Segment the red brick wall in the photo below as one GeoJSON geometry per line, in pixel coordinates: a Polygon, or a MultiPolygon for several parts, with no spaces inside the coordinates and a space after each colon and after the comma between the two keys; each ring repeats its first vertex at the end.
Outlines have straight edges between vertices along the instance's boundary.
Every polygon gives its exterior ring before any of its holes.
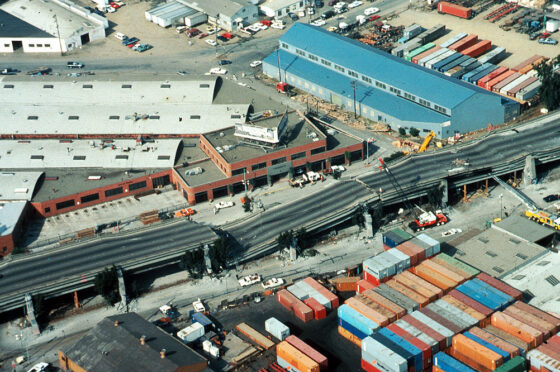
{"type": "Polygon", "coordinates": [[[0,236],[0,256],[5,256],[9,254],[14,248],[14,243],[12,234],[4,236],[0,236]]]}

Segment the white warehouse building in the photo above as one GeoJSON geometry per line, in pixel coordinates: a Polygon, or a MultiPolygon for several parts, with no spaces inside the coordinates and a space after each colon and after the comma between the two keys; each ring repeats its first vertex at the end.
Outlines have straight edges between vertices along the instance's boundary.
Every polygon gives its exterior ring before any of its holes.
{"type": "Polygon", "coordinates": [[[207,15],[210,22],[216,24],[221,28],[228,31],[234,31],[252,24],[259,20],[259,15],[258,0],[206,0],[202,1],[198,0],[176,0],[186,5],[207,15]]]}
{"type": "Polygon", "coordinates": [[[190,7],[176,1],[172,1],[157,6],[145,12],[146,19],[163,27],[167,27],[179,24],[184,24],[190,27],[206,22],[208,18],[206,14],[200,12],[190,7]]]}
{"type": "Polygon", "coordinates": [[[299,11],[304,10],[309,4],[309,0],[269,0],[260,6],[261,11],[269,17],[280,18],[287,16],[289,12],[295,13],[299,11]]]}
{"type": "Polygon", "coordinates": [[[93,41],[105,38],[105,30],[109,25],[107,19],[89,11],[84,8],[66,0],[11,0],[0,5],[0,53],[9,53],[19,50],[29,53],[58,52],[66,52],[93,41]]]}

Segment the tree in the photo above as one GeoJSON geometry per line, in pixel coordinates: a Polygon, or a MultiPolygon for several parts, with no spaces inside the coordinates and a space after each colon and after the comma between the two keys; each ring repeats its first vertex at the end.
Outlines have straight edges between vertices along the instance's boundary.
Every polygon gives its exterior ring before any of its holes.
{"type": "Polygon", "coordinates": [[[420,133],[420,132],[417,128],[411,127],[409,130],[410,135],[414,137],[417,137],[420,133]]]}
{"type": "Polygon", "coordinates": [[[289,248],[291,244],[292,240],[293,233],[290,229],[290,231],[287,231],[280,233],[277,239],[277,242],[280,248],[280,249],[289,248]]]}
{"type": "Polygon", "coordinates": [[[387,163],[391,161],[396,160],[400,158],[405,156],[405,154],[401,151],[397,152],[396,152],[388,156],[383,159],[384,162],[387,163]]]}
{"type": "Polygon", "coordinates": [[[227,260],[229,244],[228,240],[223,236],[218,239],[214,241],[212,245],[209,248],[209,256],[212,266],[212,270],[215,272],[220,272],[223,268],[227,267],[227,260]]]}
{"type": "Polygon", "coordinates": [[[103,297],[107,303],[111,305],[115,303],[119,300],[118,287],[118,281],[117,270],[114,265],[110,268],[106,268],[102,271],[97,274],[94,279],[94,288],[95,292],[103,297]]]}
{"type": "Polygon", "coordinates": [[[243,209],[246,213],[251,211],[252,209],[252,199],[248,197],[244,197],[245,202],[243,204],[243,209]]]}
{"type": "Polygon", "coordinates": [[[406,136],[406,131],[403,127],[399,127],[398,130],[399,135],[404,136],[402,137],[406,136]]]}
{"type": "Polygon", "coordinates": [[[546,106],[548,110],[554,110],[560,106],[560,75],[553,71],[554,66],[560,64],[560,54],[552,60],[552,63],[543,62],[535,67],[538,76],[542,84],[539,89],[540,98],[546,106]]]}

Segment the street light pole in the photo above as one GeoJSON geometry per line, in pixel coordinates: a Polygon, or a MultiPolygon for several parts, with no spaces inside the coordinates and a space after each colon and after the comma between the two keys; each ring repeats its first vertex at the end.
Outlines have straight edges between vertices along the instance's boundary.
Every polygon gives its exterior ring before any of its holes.
{"type": "Polygon", "coordinates": [[[215,28],[215,53],[216,57],[218,56],[217,45],[218,47],[217,40],[218,26],[218,22],[219,14],[216,14],[215,23],[214,30],[215,28]]]}
{"type": "Polygon", "coordinates": [[[356,81],[354,80],[350,83],[353,89],[353,98],[354,118],[357,119],[356,102],[356,81]]]}
{"type": "Polygon", "coordinates": [[[500,201],[500,221],[502,218],[502,213],[503,209],[502,206],[503,194],[501,194],[499,195],[500,201]]]}

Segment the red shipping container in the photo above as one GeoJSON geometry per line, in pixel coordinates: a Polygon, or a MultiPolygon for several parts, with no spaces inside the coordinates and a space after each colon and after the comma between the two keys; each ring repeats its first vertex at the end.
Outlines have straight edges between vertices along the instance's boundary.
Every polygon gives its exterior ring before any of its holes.
{"type": "Polygon", "coordinates": [[[461,52],[462,54],[467,55],[471,57],[476,57],[480,55],[489,50],[490,50],[491,46],[492,45],[490,40],[484,40],[466,49],[461,52]]]}
{"type": "Polygon", "coordinates": [[[542,319],[554,325],[555,325],[554,333],[560,332],[560,319],[534,307],[530,305],[524,303],[520,301],[516,301],[512,306],[514,306],[528,313],[532,314],[538,318],[542,319]]]}
{"type": "Polygon", "coordinates": [[[326,309],[323,305],[322,305],[315,299],[311,297],[304,300],[304,303],[312,309],[314,314],[314,319],[319,320],[325,318],[327,314],[326,309]]]}
{"type": "Polygon", "coordinates": [[[529,344],[531,349],[543,343],[543,334],[535,329],[522,322],[521,322],[502,312],[496,312],[491,317],[491,324],[495,327],[500,329],[516,337],[529,344]]]}
{"type": "Polygon", "coordinates": [[[424,333],[438,342],[439,346],[439,350],[442,351],[447,348],[446,337],[442,335],[417,319],[409,315],[407,315],[401,319],[416,328],[420,331],[424,333]]]}
{"type": "Polygon", "coordinates": [[[533,55],[533,56],[524,61],[512,68],[512,70],[517,72],[525,67],[529,65],[531,65],[538,60],[542,58],[542,56],[538,55],[533,55]]]}
{"type": "Polygon", "coordinates": [[[431,347],[394,324],[390,324],[385,328],[387,328],[413,345],[422,351],[422,355],[423,367],[425,369],[429,368],[431,361],[431,347]]]}
{"type": "Polygon", "coordinates": [[[560,348],[560,336],[556,335],[554,336],[553,336],[546,342],[551,343],[552,343],[556,345],[560,348]]]}
{"type": "Polygon", "coordinates": [[[328,368],[328,359],[322,354],[294,335],[290,335],[284,340],[293,346],[314,361],[320,366],[321,370],[324,370],[328,368]]]}
{"type": "Polygon", "coordinates": [[[548,356],[553,359],[560,361],[560,353],[559,353],[554,349],[549,346],[549,345],[544,344],[540,346],[537,349],[548,356]]]}
{"type": "Polygon", "coordinates": [[[288,309],[294,313],[294,315],[304,322],[309,321],[313,319],[313,310],[310,308],[288,291],[285,288],[277,292],[277,298],[278,302],[288,309]]]}
{"type": "Polygon", "coordinates": [[[509,354],[511,359],[520,355],[520,349],[507,342],[492,334],[484,330],[477,327],[472,327],[474,328],[469,329],[469,332],[487,342],[503,350],[509,354]]]}
{"type": "Polygon", "coordinates": [[[336,278],[331,281],[331,283],[335,284],[337,291],[342,292],[347,292],[351,291],[355,292],[357,288],[356,289],[357,282],[361,279],[358,277],[353,277],[355,276],[351,277],[342,277],[336,278]]]}
{"type": "Polygon", "coordinates": [[[419,263],[426,259],[426,252],[423,248],[418,246],[411,241],[407,241],[401,244],[404,248],[405,247],[412,249],[414,251],[418,252],[419,256],[418,257],[418,263],[419,263]]]}
{"type": "Polygon", "coordinates": [[[361,294],[363,292],[366,290],[372,289],[376,286],[372,284],[367,281],[368,280],[363,279],[359,281],[358,280],[356,287],[356,292],[361,294]]]}
{"type": "Polygon", "coordinates": [[[500,66],[500,67],[489,74],[483,77],[477,81],[477,85],[482,88],[486,88],[486,84],[491,80],[500,75],[508,71],[508,68],[504,66],[500,66]]]}
{"type": "Polygon", "coordinates": [[[366,305],[355,298],[350,298],[345,301],[346,304],[363,315],[377,324],[382,327],[386,326],[389,322],[387,317],[382,314],[374,309],[366,305]]]}
{"type": "Polygon", "coordinates": [[[469,34],[468,36],[462,39],[448,47],[448,49],[453,50],[457,52],[461,52],[462,50],[466,49],[475,44],[478,42],[478,36],[473,34],[469,34]]]}
{"type": "Polygon", "coordinates": [[[375,277],[364,270],[363,275],[365,280],[372,284],[376,287],[383,283],[388,282],[386,281],[390,280],[390,277],[387,277],[380,280],[375,277]]]}
{"type": "Polygon", "coordinates": [[[294,315],[298,318],[304,322],[311,321],[314,317],[313,310],[303,303],[302,304],[298,304],[294,306],[293,311],[294,315]]]}
{"type": "Polygon", "coordinates": [[[461,18],[468,19],[472,17],[472,9],[461,6],[447,2],[441,1],[438,4],[438,12],[453,15],[461,18]]]}
{"type": "Polygon", "coordinates": [[[422,308],[424,309],[420,309],[420,312],[427,316],[449,330],[456,334],[461,332],[462,330],[459,326],[450,321],[451,320],[446,319],[438,314],[427,308],[422,308]]]}
{"type": "MultiPolygon", "coordinates": [[[[497,93],[505,86],[513,81],[517,79],[522,75],[514,71],[511,75],[504,79],[499,82],[492,87],[492,91],[497,93]]],[[[505,75],[504,73],[502,76],[505,75]]]]}
{"type": "Polygon", "coordinates": [[[544,344],[540,346],[546,345],[551,348],[555,352],[560,354],[560,345],[550,342],[550,340],[545,344],[544,344]]]}
{"type": "Polygon", "coordinates": [[[509,70],[499,75],[491,80],[485,84],[484,88],[488,90],[492,91],[494,86],[498,84],[515,73],[515,71],[511,70],[509,70]]]}
{"type": "Polygon", "coordinates": [[[454,289],[449,292],[449,295],[453,297],[471,307],[477,311],[485,315],[486,316],[490,316],[493,312],[493,310],[481,304],[475,300],[454,289]]]}
{"type": "Polygon", "coordinates": [[[542,333],[544,339],[548,339],[551,335],[555,326],[543,320],[539,320],[530,314],[525,312],[522,310],[513,306],[510,306],[503,311],[504,313],[526,324],[542,333]]]}
{"type": "Polygon", "coordinates": [[[417,64],[419,60],[435,52],[442,48],[439,46],[435,46],[435,47],[428,50],[418,55],[413,57],[411,61],[416,64],[417,64]]]}
{"type": "Polygon", "coordinates": [[[320,284],[317,281],[310,277],[304,279],[304,281],[326,298],[331,302],[332,308],[333,310],[339,307],[339,298],[320,284]]]}
{"type": "Polygon", "coordinates": [[[454,358],[479,372],[491,372],[492,370],[483,366],[476,361],[463,354],[456,350],[452,348],[450,348],[448,353],[454,358]]]}
{"type": "Polygon", "coordinates": [[[414,266],[419,263],[420,255],[419,256],[419,251],[409,246],[400,244],[402,245],[395,246],[396,249],[410,257],[410,266],[414,266]]]}
{"type": "Polygon", "coordinates": [[[371,364],[362,359],[361,360],[361,368],[368,372],[382,372],[382,371],[378,369],[371,364]]]}
{"type": "MultiPolygon", "coordinates": [[[[505,293],[510,296],[519,301],[523,299],[523,293],[502,281],[491,276],[483,272],[482,272],[477,275],[478,279],[505,293]]],[[[560,323],[560,318],[559,321],[560,323]]]]}

